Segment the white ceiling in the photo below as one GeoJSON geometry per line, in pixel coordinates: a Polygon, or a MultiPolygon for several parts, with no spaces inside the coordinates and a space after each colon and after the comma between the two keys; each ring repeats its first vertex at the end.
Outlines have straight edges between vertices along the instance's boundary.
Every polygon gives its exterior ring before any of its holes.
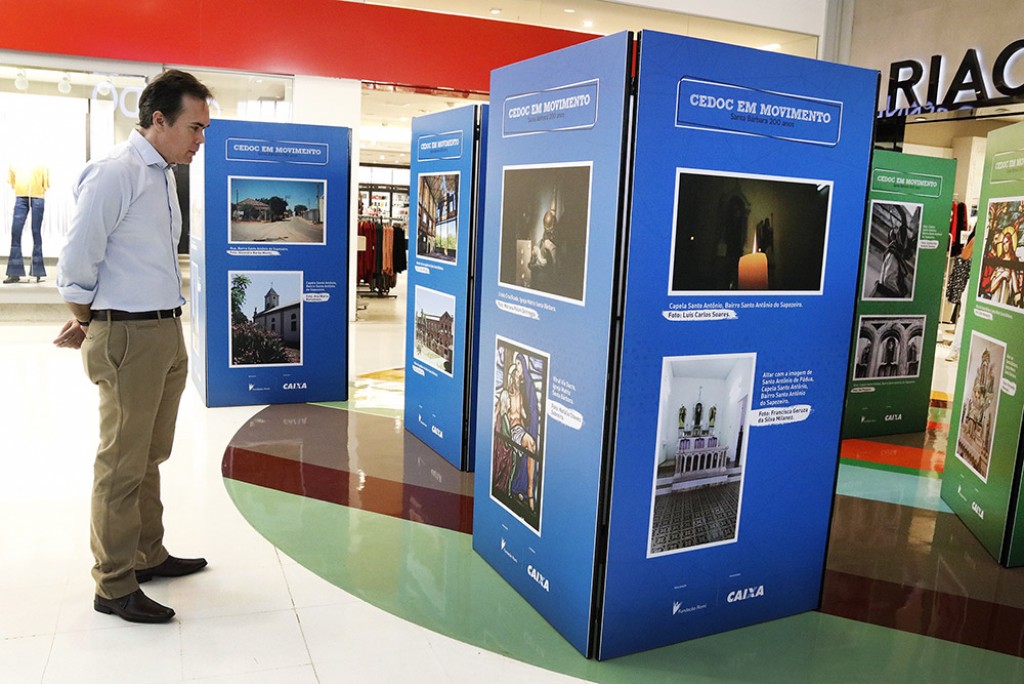
{"type": "MultiPolygon", "coordinates": [[[[812,58],[817,57],[818,41],[816,36],[717,20],[674,12],[594,0],[386,0],[370,3],[468,16],[605,35],[627,30],[649,29],[772,50],[812,58]]],[[[362,123],[360,133],[360,163],[408,165],[411,136],[410,118],[487,99],[485,93],[425,92],[366,83],[362,93],[362,123]]]]}

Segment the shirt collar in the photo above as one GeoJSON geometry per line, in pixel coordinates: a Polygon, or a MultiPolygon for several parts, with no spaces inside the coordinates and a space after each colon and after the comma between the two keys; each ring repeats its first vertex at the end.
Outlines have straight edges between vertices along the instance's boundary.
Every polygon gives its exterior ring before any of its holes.
{"type": "Polygon", "coordinates": [[[162,169],[170,168],[170,166],[153,146],[137,129],[133,129],[130,134],[129,138],[129,142],[140,156],[147,166],[156,166],[162,169]]]}

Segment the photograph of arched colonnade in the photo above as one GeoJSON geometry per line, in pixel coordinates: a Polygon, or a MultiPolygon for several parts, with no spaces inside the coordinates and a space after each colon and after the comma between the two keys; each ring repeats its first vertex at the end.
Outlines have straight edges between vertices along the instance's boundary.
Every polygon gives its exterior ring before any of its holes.
{"type": "Polygon", "coordinates": [[[920,377],[921,349],[927,316],[874,315],[876,316],[860,316],[858,340],[854,369],[854,381],[920,377]]]}

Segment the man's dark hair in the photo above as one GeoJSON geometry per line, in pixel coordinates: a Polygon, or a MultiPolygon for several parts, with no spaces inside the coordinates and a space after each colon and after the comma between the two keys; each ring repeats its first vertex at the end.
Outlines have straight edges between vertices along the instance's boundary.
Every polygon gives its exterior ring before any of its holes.
{"type": "Polygon", "coordinates": [[[210,99],[212,94],[208,87],[203,84],[191,74],[173,69],[164,72],[150,82],[144,89],[139,100],[139,126],[146,130],[152,125],[154,112],[162,112],[169,125],[173,125],[184,108],[183,96],[190,96],[203,101],[210,99]]]}

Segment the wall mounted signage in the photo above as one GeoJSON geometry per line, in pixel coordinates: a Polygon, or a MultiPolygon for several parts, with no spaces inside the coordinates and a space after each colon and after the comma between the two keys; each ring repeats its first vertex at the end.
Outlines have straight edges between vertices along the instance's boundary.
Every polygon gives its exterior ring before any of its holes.
{"type": "Polygon", "coordinates": [[[943,82],[943,76],[951,71],[952,61],[945,55],[933,55],[926,63],[915,58],[890,63],[886,97],[886,107],[877,114],[882,118],[987,106],[1021,100],[1024,96],[1024,38],[1014,41],[1003,48],[991,63],[991,70],[987,68],[980,49],[972,47],[966,51],[947,84],[943,82]]]}

